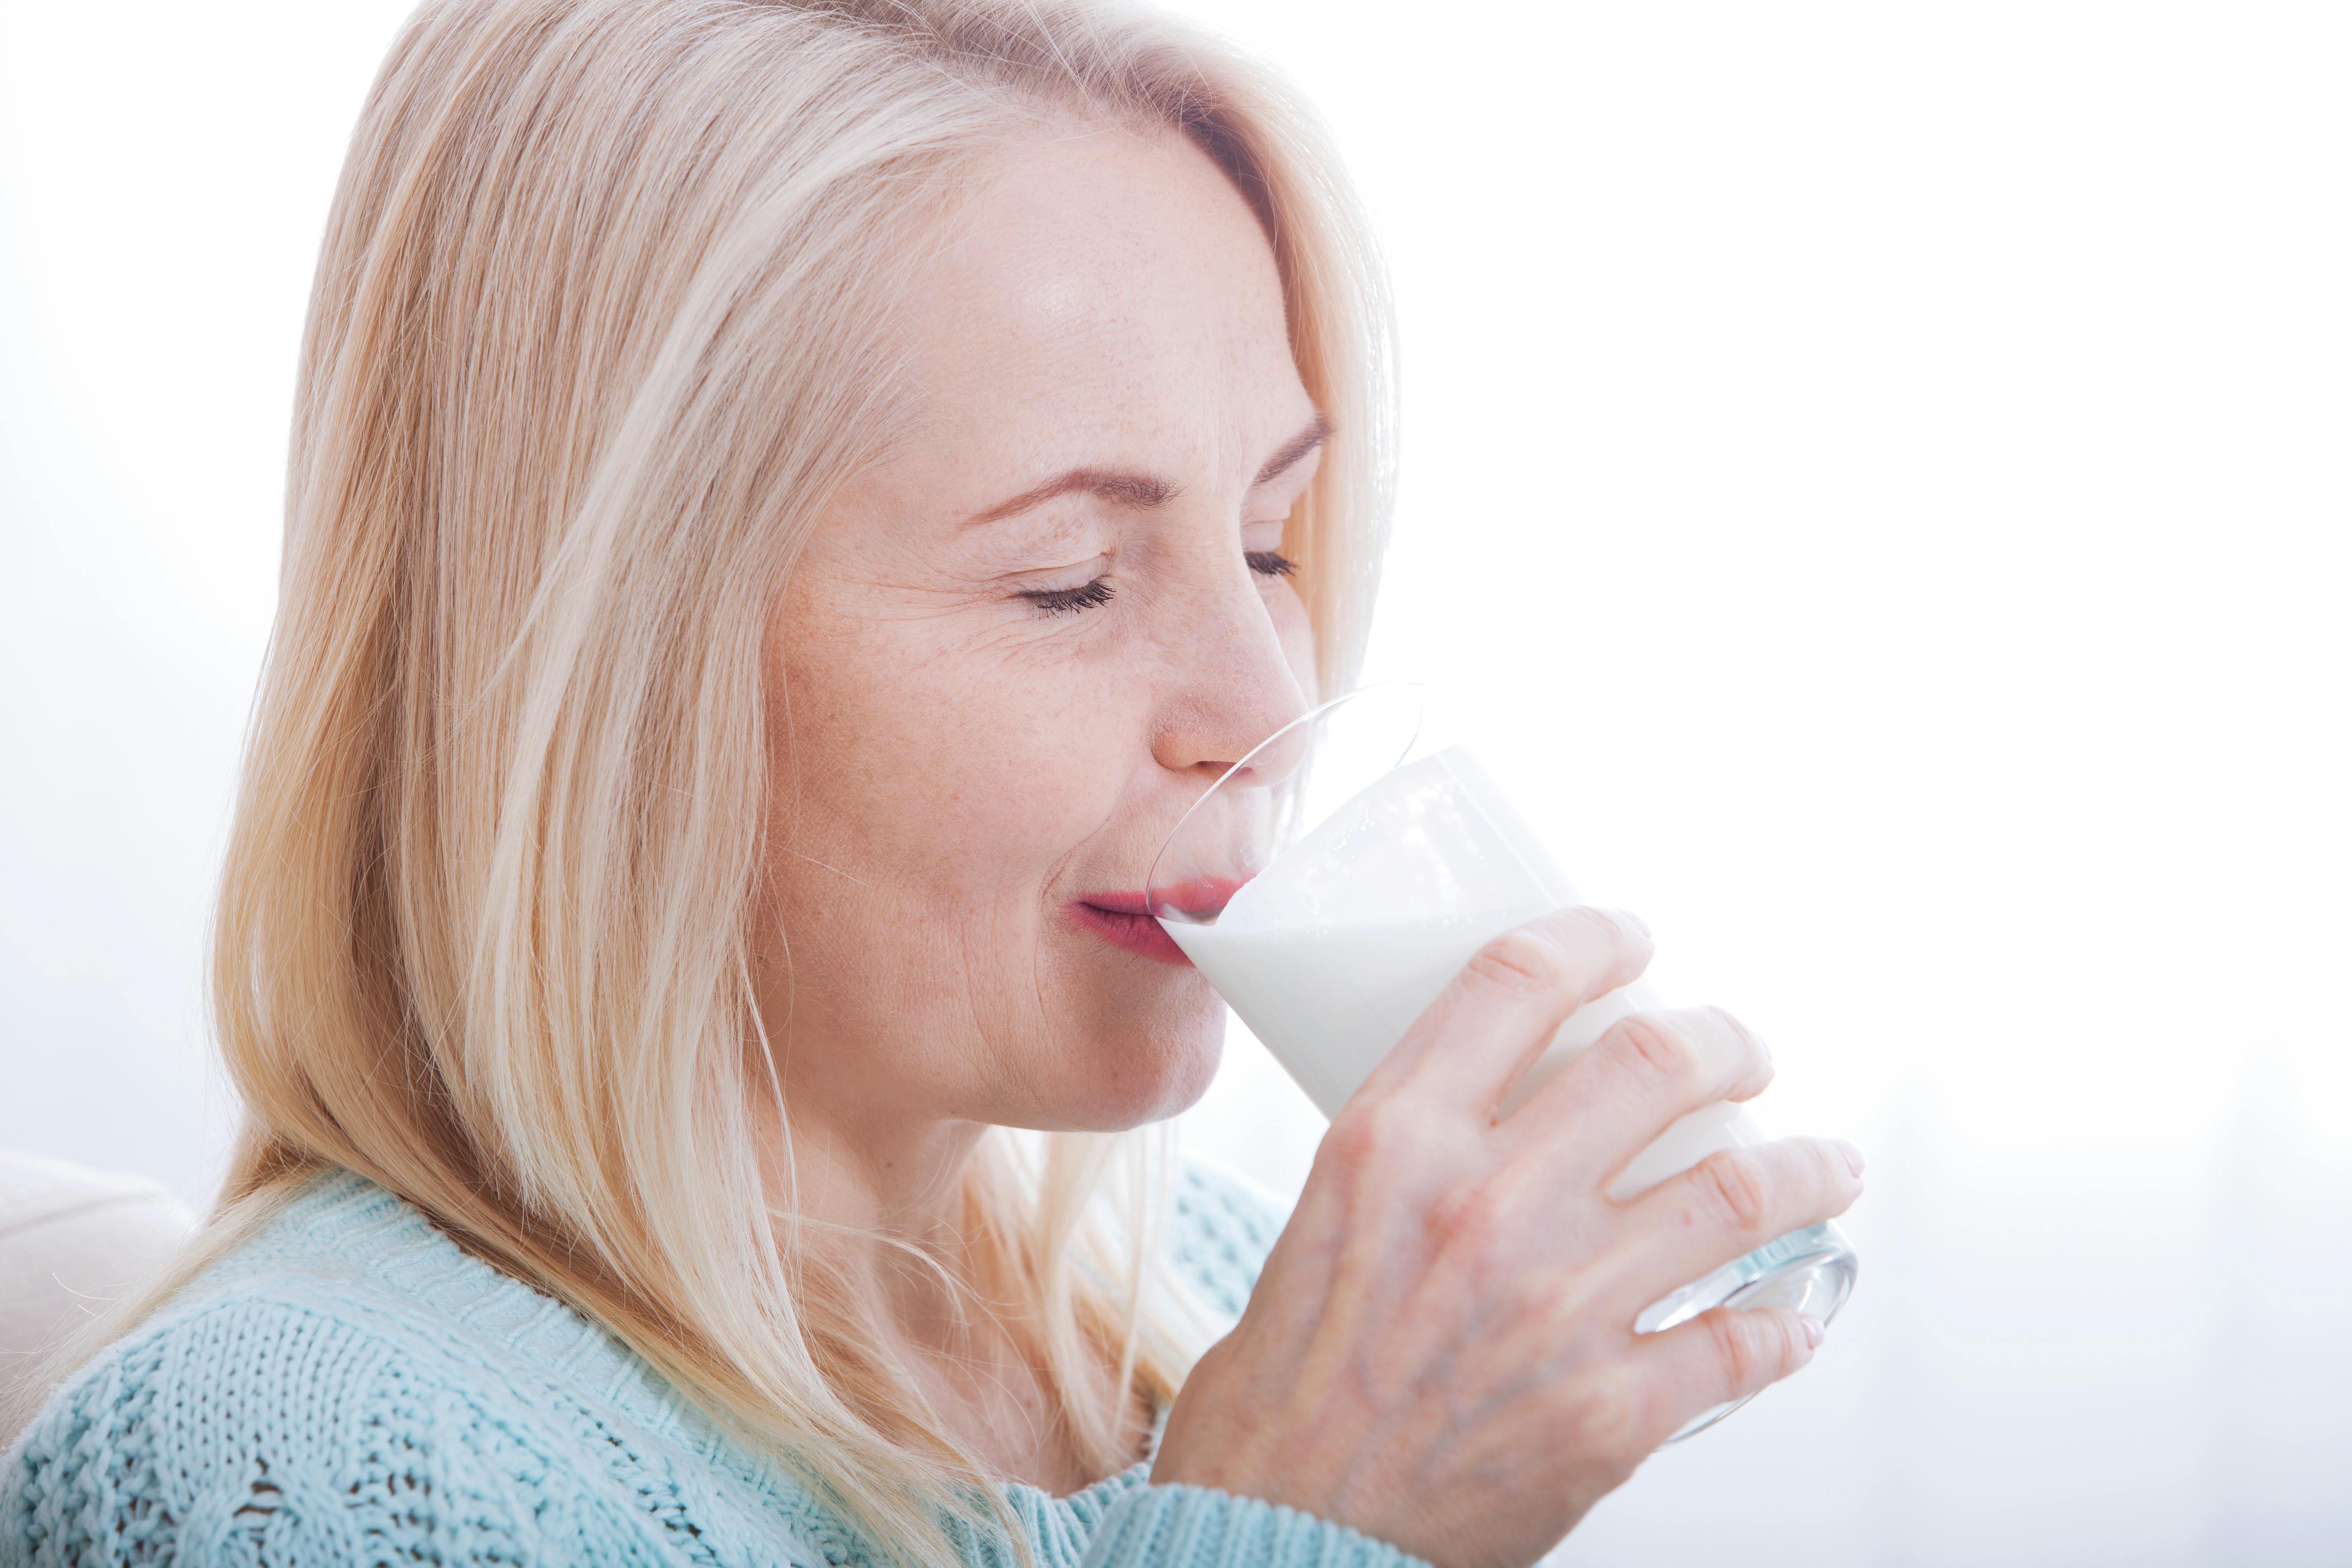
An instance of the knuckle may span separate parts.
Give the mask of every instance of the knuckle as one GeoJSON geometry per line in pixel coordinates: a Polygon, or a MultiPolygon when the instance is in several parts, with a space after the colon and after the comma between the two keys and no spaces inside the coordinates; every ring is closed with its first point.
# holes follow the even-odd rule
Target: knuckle
{"type": "Polygon", "coordinates": [[[1491,1184],[1481,1181],[1457,1184],[1442,1194],[1428,1210],[1427,1223],[1442,1251],[1481,1258],[1496,1252],[1505,1224],[1504,1205],[1491,1184]]]}
{"type": "Polygon", "coordinates": [[[1736,1392],[1749,1389],[1767,1359],[1755,1321],[1756,1314],[1732,1310],[1717,1310],[1700,1320],[1707,1324],[1714,1353],[1726,1387],[1736,1392]]]}
{"type": "Polygon", "coordinates": [[[1621,1372],[1613,1375],[1596,1377],[1587,1383],[1575,1413],[1575,1452],[1603,1460],[1641,1458],[1643,1404],[1627,1375],[1621,1372]]]}
{"type": "Polygon", "coordinates": [[[1505,932],[1487,942],[1471,960],[1466,970],[1480,979],[1501,989],[1517,993],[1541,993],[1559,988],[1574,980],[1578,965],[1567,947],[1542,928],[1523,926],[1505,932]]]}
{"type": "Polygon", "coordinates": [[[1346,1106],[1327,1131],[1318,1152],[1346,1172],[1360,1173],[1378,1169],[1395,1162],[1408,1137],[1411,1121],[1391,1100],[1383,1099],[1346,1106]]]}
{"type": "Polygon", "coordinates": [[[1754,1392],[1801,1365],[1806,1358],[1805,1342],[1792,1313],[1769,1309],[1750,1310],[1719,1309],[1700,1321],[1708,1323],[1725,1388],[1735,1396],[1754,1392]]]}
{"type": "Polygon", "coordinates": [[[1692,1169],[1693,1189],[1711,1217],[1742,1236],[1757,1235],[1769,1228],[1769,1188],[1760,1160],[1745,1149],[1731,1149],[1712,1153],[1692,1169]]]}
{"type": "Polygon", "coordinates": [[[1659,1019],[1649,1015],[1634,1014],[1622,1020],[1616,1027],[1623,1043],[1620,1054],[1641,1075],[1664,1087],[1678,1089],[1696,1085],[1703,1070],[1697,1053],[1688,1039],[1659,1019]]]}

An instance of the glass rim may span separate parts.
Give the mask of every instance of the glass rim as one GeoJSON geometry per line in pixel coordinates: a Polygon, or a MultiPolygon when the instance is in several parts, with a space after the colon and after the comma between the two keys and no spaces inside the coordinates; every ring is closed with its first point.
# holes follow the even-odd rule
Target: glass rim
{"type": "MultiPolygon", "coordinates": [[[[1371,694],[1412,695],[1418,700],[1412,726],[1390,767],[1394,768],[1419,744],[1427,717],[1428,683],[1407,679],[1393,679],[1364,684],[1316,705],[1272,731],[1227,768],[1183,813],[1163,838],[1149,866],[1142,889],[1146,912],[1152,920],[1161,919],[1155,896],[1160,886],[1159,871],[1170,850],[1192,821],[1234,779],[1246,774],[1253,761],[1303,726],[1311,726],[1334,710],[1371,694]]],[[[1209,921],[1187,921],[1191,924],[1213,923],[1213,915],[1209,921]]]]}

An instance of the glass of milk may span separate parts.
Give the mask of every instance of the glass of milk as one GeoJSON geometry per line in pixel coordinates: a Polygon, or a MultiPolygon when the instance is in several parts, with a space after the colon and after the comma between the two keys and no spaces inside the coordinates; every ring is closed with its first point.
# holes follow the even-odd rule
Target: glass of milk
{"type": "MultiPolygon", "coordinates": [[[[1146,881],[1149,910],[1324,1113],[1330,1116],[1486,940],[1550,911],[1584,902],[1546,848],[1467,749],[1431,733],[1423,688],[1392,682],[1363,689],[1305,714],[1253,750],[1194,805],[1162,847],[1146,881]]],[[[1847,1299],[1856,1272],[1855,1253],[1834,1225],[1823,1223],[1791,1233],[1671,1293],[1638,1315],[1637,1331],[1663,1331],[1718,1305],[1789,1307],[1828,1322],[1847,1299]]],[[[1682,1117],[1634,1158],[1608,1191],[1625,1200],[1722,1149],[1762,1142],[1766,1136],[1741,1107],[1724,1101],[1682,1117]]],[[[1579,1008],[1501,1105],[1504,1115],[1625,1015],[1663,1005],[1639,981],[1579,1008]]],[[[1722,1418],[1736,1404],[1707,1411],[1675,1435],[1677,1441],[1722,1418]]]]}

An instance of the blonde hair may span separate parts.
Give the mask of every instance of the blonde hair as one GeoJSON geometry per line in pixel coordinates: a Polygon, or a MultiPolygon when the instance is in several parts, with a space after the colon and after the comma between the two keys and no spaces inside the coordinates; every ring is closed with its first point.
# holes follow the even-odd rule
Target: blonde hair
{"type": "MultiPolygon", "coordinates": [[[[349,1168],[402,1194],[475,1254],[607,1326],[692,1398],[860,1516],[885,1552],[937,1563],[958,1559],[944,1516],[1012,1525],[984,1473],[857,1317],[784,1194],[763,1185],[757,1095],[782,1112],[747,975],[763,852],[762,626],[810,522],[893,428],[888,310],[927,235],[993,152],[1074,117],[1185,134],[1231,174],[1275,247],[1298,370],[1337,431],[1282,547],[1299,564],[1326,692],[1350,679],[1378,569],[1392,442],[1386,302],[1360,220],[1313,120],[1282,87],[1205,33],[1145,11],[1038,0],[434,0],[406,22],[365,104],[336,194],[314,283],[293,426],[281,600],[218,901],[213,980],[216,1034],[249,1117],[219,1211],[179,1269],[112,1333],[245,1235],[321,1169],[349,1168]]],[[[964,1179],[968,1286],[1029,1339],[1078,1451],[1100,1472],[1128,1464],[1140,1437],[1137,1395],[1173,1397],[1199,1337],[1153,1259],[1165,1155],[1145,1133],[1014,1138],[992,1129],[964,1179]],[[1124,1205],[1096,1194],[1123,1171],[1124,1205]]]]}

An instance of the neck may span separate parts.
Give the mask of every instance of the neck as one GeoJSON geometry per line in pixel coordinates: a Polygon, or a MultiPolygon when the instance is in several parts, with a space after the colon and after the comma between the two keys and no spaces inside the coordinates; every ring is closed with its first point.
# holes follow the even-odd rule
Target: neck
{"type": "Polygon", "coordinates": [[[840,1086],[803,1080],[784,1083],[790,1140],[780,1131],[771,1142],[773,1191],[818,1228],[856,1311],[884,1347],[902,1363],[940,1418],[991,1473],[1064,1495],[1097,1479],[1058,1416],[1059,1394],[1018,1327],[974,1300],[992,1301],[1002,1292],[975,1266],[963,1206],[964,1178],[986,1124],[961,1118],[923,1117],[903,1103],[824,1090],[840,1086]],[[892,1242],[913,1244],[940,1267],[929,1267],[892,1242]]]}
{"type": "Polygon", "coordinates": [[[798,1213],[826,1226],[838,1226],[867,1236],[883,1235],[940,1248],[951,1247],[960,1240],[962,1178],[986,1125],[967,1121],[901,1121],[881,1125],[850,1123],[824,1114],[823,1109],[793,1102],[790,1122],[788,1177],[779,1169],[780,1189],[798,1213]]]}
{"type": "Polygon", "coordinates": [[[959,1354],[967,1348],[953,1330],[960,1317],[938,1272],[908,1257],[901,1243],[918,1247],[958,1279],[970,1279],[963,1220],[963,1179],[986,1125],[967,1120],[847,1114],[818,1095],[788,1085],[789,1136],[772,1140],[771,1190],[804,1219],[838,1263],[862,1310],[899,1350],[959,1354]]]}

